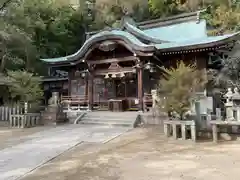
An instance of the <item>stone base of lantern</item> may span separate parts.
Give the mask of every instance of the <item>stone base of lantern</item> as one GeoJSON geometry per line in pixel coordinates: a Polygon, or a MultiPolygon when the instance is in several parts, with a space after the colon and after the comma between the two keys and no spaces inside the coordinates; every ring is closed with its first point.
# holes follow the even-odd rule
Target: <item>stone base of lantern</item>
{"type": "Polygon", "coordinates": [[[55,125],[63,123],[67,121],[67,114],[63,112],[62,111],[60,106],[55,106],[56,105],[52,106],[48,106],[46,110],[47,111],[42,112],[41,118],[43,123],[46,125],[48,124],[52,124],[55,125]]]}

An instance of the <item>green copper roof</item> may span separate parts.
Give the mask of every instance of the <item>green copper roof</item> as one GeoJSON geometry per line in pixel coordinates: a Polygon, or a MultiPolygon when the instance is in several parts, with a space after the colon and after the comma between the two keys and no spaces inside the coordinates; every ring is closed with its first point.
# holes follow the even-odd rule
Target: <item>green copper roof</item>
{"type": "Polygon", "coordinates": [[[196,21],[185,22],[183,23],[166,26],[153,28],[149,29],[143,30],[144,33],[157,39],[160,39],[164,41],[180,42],[188,40],[207,37],[206,28],[206,22],[205,20],[201,20],[198,24],[196,21]]]}
{"type": "Polygon", "coordinates": [[[232,39],[233,38],[240,35],[240,32],[236,32],[238,33],[231,34],[220,36],[215,36],[205,37],[193,39],[188,40],[180,42],[174,42],[168,43],[156,44],[155,47],[159,50],[165,50],[173,48],[178,48],[190,46],[197,45],[203,45],[207,46],[212,43],[216,43],[216,42],[220,43],[224,40],[232,39]]]}
{"type": "Polygon", "coordinates": [[[152,36],[151,34],[148,34],[143,31],[132,25],[127,22],[125,24],[125,28],[129,31],[134,35],[138,37],[139,38],[144,39],[144,40],[149,42],[152,43],[162,43],[167,41],[165,41],[160,39],[160,38],[152,36]]]}

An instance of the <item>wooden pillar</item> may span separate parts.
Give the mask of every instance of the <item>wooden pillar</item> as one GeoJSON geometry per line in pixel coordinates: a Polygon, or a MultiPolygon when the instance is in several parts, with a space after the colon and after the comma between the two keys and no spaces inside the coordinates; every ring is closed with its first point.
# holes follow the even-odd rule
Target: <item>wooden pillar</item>
{"type": "Polygon", "coordinates": [[[74,71],[75,70],[71,69],[68,74],[68,96],[71,96],[72,85],[71,82],[74,76],[74,71]]]}
{"type": "Polygon", "coordinates": [[[139,111],[144,111],[143,100],[143,69],[141,64],[138,70],[138,93],[139,107],[139,111]]]}
{"type": "Polygon", "coordinates": [[[115,78],[114,80],[112,77],[111,82],[112,80],[113,92],[113,97],[116,98],[117,98],[117,91],[115,78]]]}
{"type": "Polygon", "coordinates": [[[93,106],[94,102],[93,97],[93,80],[94,78],[92,73],[89,73],[88,80],[88,106],[90,111],[93,110],[93,106]]]}
{"type": "Polygon", "coordinates": [[[84,104],[87,102],[88,98],[88,77],[86,76],[84,80],[85,80],[85,91],[84,104]]]}

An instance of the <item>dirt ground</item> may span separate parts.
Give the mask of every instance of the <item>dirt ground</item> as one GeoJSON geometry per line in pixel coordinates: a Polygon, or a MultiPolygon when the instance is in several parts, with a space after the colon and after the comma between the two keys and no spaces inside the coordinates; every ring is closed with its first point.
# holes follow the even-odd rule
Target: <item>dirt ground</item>
{"type": "Polygon", "coordinates": [[[160,127],[153,128],[143,128],[135,129],[105,144],[83,144],[78,146],[47,163],[43,166],[25,177],[24,180],[132,180],[136,179],[141,180],[206,180],[211,179],[224,180],[228,179],[239,180],[240,173],[239,169],[240,163],[240,152],[239,154],[240,145],[240,141],[234,141],[216,144],[209,142],[195,144],[189,141],[185,142],[181,141],[166,140],[163,135],[160,127]]]}
{"type": "Polygon", "coordinates": [[[0,150],[18,144],[27,140],[23,138],[34,133],[49,129],[50,127],[45,126],[30,128],[21,129],[15,128],[10,128],[4,125],[0,126],[0,150]]]}

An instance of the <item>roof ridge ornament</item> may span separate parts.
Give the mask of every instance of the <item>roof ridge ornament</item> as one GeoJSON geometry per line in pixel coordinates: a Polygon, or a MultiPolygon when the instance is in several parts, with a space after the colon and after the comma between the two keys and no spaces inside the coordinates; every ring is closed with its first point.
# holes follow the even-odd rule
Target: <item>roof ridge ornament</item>
{"type": "Polygon", "coordinates": [[[201,19],[200,15],[201,17],[201,13],[206,12],[206,9],[201,10],[197,11],[197,23],[200,23],[201,19]]]}

